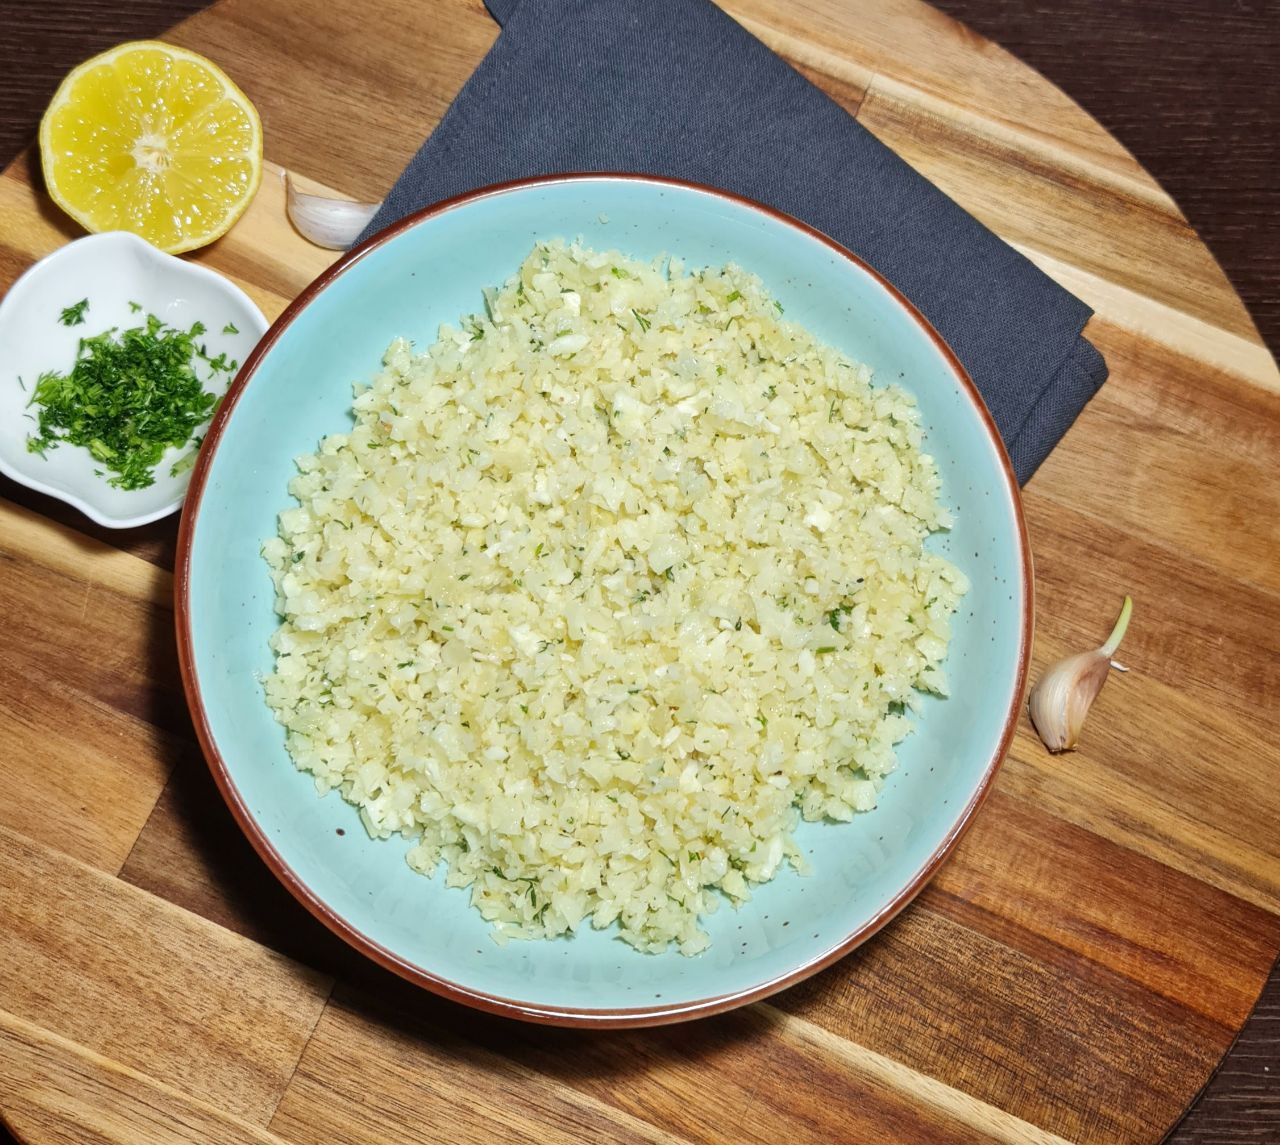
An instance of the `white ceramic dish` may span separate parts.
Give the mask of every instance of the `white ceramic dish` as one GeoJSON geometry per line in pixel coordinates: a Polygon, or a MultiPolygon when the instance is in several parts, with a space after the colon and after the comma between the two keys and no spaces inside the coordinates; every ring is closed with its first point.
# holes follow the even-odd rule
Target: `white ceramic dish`
{"type": "MultiPolygon", "coordinates": [[[[34,264],[0,300],[0,472],[18,482],[69,503],[103,526],[121,528],[141,525],[169,515],[180,507],[190,478],[190,470],[175,476],[168,471],[183,451],[170,450],[157,468],[155,484],[139,491],[113,488],[87,450],[63,444],[42,456],[29,451],[26,442],[35,424],[28,404],[36,377],[49,370],[68,371],[75,362],[80,337],[96,335],[114,326],[122,329],[138,325],[150,313],[173,326],[185,328],[198,320],[207,326],[205,343],[211,356],[225,352],[230,360],[243,362],[269,326],[261,311],[240,288],[208,268],[162,253],[138,236],[122,231],[78,238],[34,264]],[[58,321],[62,310],[86,298],[90,301],[82,324],[69,327],[58,321]],[[229,323],[238,333],[223,333],[229,323]]],[[[201,375],[209,392],[223,392],[232,378],[228,373],[201,375]]]]}

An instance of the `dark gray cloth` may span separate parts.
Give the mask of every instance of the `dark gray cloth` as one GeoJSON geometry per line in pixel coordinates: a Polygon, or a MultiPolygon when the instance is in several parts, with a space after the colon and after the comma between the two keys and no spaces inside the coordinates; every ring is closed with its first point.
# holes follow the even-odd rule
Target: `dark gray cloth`
{"type": "Polygon", "coordinates": [[[939,191],[819,90],[707,0],[485,0],[504,31],[391,191],[366,235],[426,205],[493,182],[570,171],[625,171],[673,176],[722,188],[783,210],[829,235],[872,265],[903,292],[947,340],[978,386],[1002,434],[1020,481],[1026,481],[1107,377],[1105,362],[1080,333],[1091,311],[939,191]]]}

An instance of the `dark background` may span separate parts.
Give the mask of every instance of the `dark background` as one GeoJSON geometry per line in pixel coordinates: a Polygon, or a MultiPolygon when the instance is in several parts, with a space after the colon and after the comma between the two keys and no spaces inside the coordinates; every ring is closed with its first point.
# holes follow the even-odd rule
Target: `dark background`
{"type": "MultiPolygon", "coordinates": [[[[1106,126],[1172,195],[1224,268],[1274,354],[1280,341],[1280,0],[933,0],[934,4],[1000,44],[1047,76],[1106,126]]],[[[6,164],[32,139],[41,113],[65,71],[88,56],[123,40],[153,36],[206,4],[196,0],[0,0],[0,167],[6,164]]],[[[1176,1145],[1280,1142],[1280,976],[1274,971],[1258,1008],[1205,1094],[1169,1140],[1176,1145]]]]}

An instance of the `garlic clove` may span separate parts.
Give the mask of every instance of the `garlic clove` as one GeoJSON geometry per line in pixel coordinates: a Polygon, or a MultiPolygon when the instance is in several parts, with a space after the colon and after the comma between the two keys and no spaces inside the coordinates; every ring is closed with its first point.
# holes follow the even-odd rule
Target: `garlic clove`
{"type": "Polygon", "coordinates": [[[380,207],[378,203],[358,203],[343,199],[325,197],[298,191],[291,177],[286,176],[287,212],[290,220],[302,236],[318,246],[337,250],[349,248],[380,207]]]}
{"type": "Polygon", "coordinates": [[[1031,721],[1044,744],[1053,753],[1074,749],[1089,708],[1105,683],[1112,665],[1112,658],[1127,630],[1132,610],[1132,599],[1126,595],[1119,617],[1107,641],[1097,649],[1069,656],[1050,666],[1034,686],[1028,699],[1028,710],[1031,721]]]}

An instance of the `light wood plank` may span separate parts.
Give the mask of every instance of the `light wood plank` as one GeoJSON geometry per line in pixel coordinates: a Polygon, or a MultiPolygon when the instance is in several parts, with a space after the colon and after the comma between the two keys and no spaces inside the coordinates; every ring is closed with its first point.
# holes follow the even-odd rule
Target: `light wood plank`
{"type": "Polygon", "coordinates": [[[480,0],[438,0],[426,5],[413,0],[380,0],[359,10],[333,5],[263,3],[259,0],[224,0],[213,10],[201,13],[166,34],[166,39],[208,54],[238,78],[262,115],[267,151],[274,161],[361,200],[380,201],[498,35],[498,29],[480,0]],[[389,28],[399,41],[413,44],[410,51],[387,51],[389,28]]]}
{"type": "Polygon", "coordinates": [[[150,601],[119,595],[109,586],[119,584],[146,597],[154,580],[164,575],[147,563],[119,553],[106,554],[97,577],[79,578],[70,566],[65,534],[51,525],[40,531],[52,540],[47,564],[32,548],[9,544],[12,535],[5,527],[15,516],[0,503],[0,614],[4,615],[7,638],[0,648],[0,751],[7,794],[0,802],[0,822],[114,874],[118,871],[136,840],[166,782],[176,754],[186,749],[161,727],[183,717],[169,638],[171,614],[150,601]]]}
{"type": "Polygon", "coordinates": [[[241,1142],[256,1145],[284,1145],[282,1139],[248,1122],[233,1117],[174,1088],[0,1010],[0,1113],[22,1141],[36,1145],[75,1145],[79,1143],[104,1142],[132,1145],[145,1141],[188,1142],[192,1145],[207,1145],[214,1142],[241,1142]]]}
{"type": "MultiPolygon", "coordinates": [[[[1133,337],[1104,322],[1095,322],[1090,333],[1107,358],[1113,376],[1070,431],[1070,451],[1050,455],[1032,487],[1036,494],[1163,547],[1167,555],[1151,577],[1164,579],[1167,569],[1191,558],[1226,576],[1275,592],[1280,589],[1280,485],[1275,479],[1276,459],[1280,454],[1280,390],[1247,386],[1200,360],[1186,358],[1154,342],[1133,337]]],[[[1205,616],[1236,626],[1245,618],[1229,616],[1231,609],[1211,609],[1205,616]]]]}
{"type": "MultiPolygon", "coordinates": [[[[267,160],[259,192],[233,230],[221,241],[190,256],[190,260],[208,265],[238,284],[260,307],[269,319],[274,319],[305,286],[338,257],[338,252],[324,250],[301,238],[287,218],[284,168],[267,160]]],[[[38,259],[82,234],[65,216],[56,215],[36,180],[34,151],[28,151],[0,177],[0,284],[9,282],[38,259]],[[21,225],[22,219],[37,220],[31,225],[21,225]]],[[[314,193],[327,193],[326,186],[299,175],[300,186],[314,193]]]]}
{"type": "Polygon", "coordinates": [[[539,1145],[566,1145],[588,1139],[624,1142],[672,1143],[681,1140],[647,1123],[510,1062],[501,1055],[481,1051],[450,1031],[405,1029],[387,1013],[371,1017],[336,999],[325,1011],[273,1119],[273,1130],[298,1141],[376,1142],[394,1139],[403,1142],[474,1141],[530,1142],[539,1145]]]}
{"type": "Polygon", "coordinates": [[[890,1058],[851,1041],[832,1034],[821,1026],[786,1013],[769,1003],[761,1003],[758,1008],[768,1013],[786,1035],[811,1043],[822,1052],[847,1062],[860,1072],[875,1077],[917,1101],[943,1111],[973,1129],[981,1132],[986,1140],[1017,1145],[1065,1145],[1064,1139],[983,1102],[966,1093],[953,1089],[890,1058]]]}
{"type": "Polygon", "coordinates": [[[749,1142],[775,1145],[780,1136],[812,1141],[975,1142],[1001,1139],[988,1130],[1005,1122],[995,1110],[975,1127],[983,1112],[977,1102],[962,1116],[958,1105],[920,1100],[926,1079],[904,1083],[904,1076],[856,1055],[832,1055],[819,1040],[794,1035],[778,1015],[760,1007],[679,1027],[589,1034],[580,1031],[542,1030],[478,1016],[460,1024],[452,1007],[423,996],[399,999],[394,1006],[344,992],[327,1008],[271,1128],[299,1139],[378,1140],[395,1127],[408,1140],[436,1141],[446,1123],[457,1140],[578,1140],[602,1134],[607,1141],[634,1139],[749,1142]]]}
{"type": "Polygon", "coordinates": [[[994,124],[1012,128],[1033,141],[1051,141],[1057,150],[1155,186],[1129,153],[1075,102],[1000,47],[922,0],[865,0],[857,5],[833,4],[818,0],[793,0],[785,5],[768,0],[726,0],[725,9],[771,47],[790,58],[802,58],[826,74],[838,75],[854,68],[861,77],[890,78],[902,87],[987,119],[994,124]]]}
{"type": "Polygon", "coordinates": [[[1075,512],[1051,498],[1038,475],[1025,494],[1037,561],[1038,629],[1032,678],[1057,657],[1099,644],[1112,620],[1122,591],[1136,593],[1135,616],[1120,656],[1131,672],[1113,675],[1092,709],[1076,753],[1049,757],[1024,719],[1001,776],[1001,789],[1042,805],[1047,812],[1270,911],[1280,909],[1280,842],[1273,827],[1280,815],[1280,795],[1271,779],[1280,760],[1276,743],[1274,698],[1280,685],[1280,658],[1275,654],[1280,598],[1142,535],[1142,527],[1075,512]]]}
{"type": "Polygon", "coordinates": [[[913,166],[1003,238],[1032,247],[1238,335],[1256,338],[1251,320],[1234,295],[1221,270],[1189,226],[1176,212],[1136,198],[1129,187],[1112,185],[1090,177],[1089,170],[1066,167],[1051,153],[1037,154],[1022,147],[1017,139],[991,131],[981,116],[904,98],[893,86],[872,84],[860,107],[857,118],[913,166]]]}
{"type": "Polygon", "coordinates": [[[1177,355],[1263,388],[1280,393],[1280,370],[1266,347],[1252,335],[1233,334],[1157,301],[1025,244],[1011,244],[1057,282],[1093,308],[1102,317],[1092,321],[1085,332],[1091,339],[1098,336],[1099,325],[1106,325],[1150,343],[1154,343],[1177,355]]]}
{"type": "Polygon", "coordinates": [[[0,1009],[164,1082],[235,1116],[264,1126],[270,1118],[328,997],[331,981],[184,911],[5,829],[0,831],[0,1009]]]}
{"type": "Polygon", "coordinates": [[[69,527],[52,522],[36,513],[0,498],[0,555],[42,567],[128,600],[168,609],[172,602],[172,576],[170,572],[104,542],[95,540],[69,527]]]}
{"type": "Polygon", "coordinates": [[[1195,1092],[1230,1042],[1233,1031],[1157,996],[1092,962],[1053,944],[1009,932],[996,939],[939,912],[923,897],[879,936],[828,971],[770,1000],[778,1009],[811,1022],[835,1036],[867,1048],[1042,1129],[1071,1140],[1128,1141],[1155,1139],[1181,1110],[1185,1095],[1195,1092]]]}
{"type": "Polygon", "coordinates": [[[151,726],[94,701],[66,687],[31,677],[0,651],[0,722],[5,730],[1,761],[6,793],[0,804],[0,823],[112,874],[120,869],[152,811],[170,773],[161,734],[151,726]]]}

